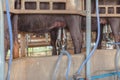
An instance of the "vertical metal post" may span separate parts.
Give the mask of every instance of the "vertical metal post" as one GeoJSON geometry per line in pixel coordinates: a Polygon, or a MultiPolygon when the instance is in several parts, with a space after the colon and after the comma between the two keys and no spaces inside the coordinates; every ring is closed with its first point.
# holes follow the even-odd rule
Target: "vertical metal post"
{"type": "Polygon", "coordinates": [[[3,16],[4,18],[3,11],[3,0],[0,0],[0,80],[5,80],[4,75],[4,67],[5,61],[4,56],[5,58],[4,53],[4,24],[3,20],[4,22],[3,16]]]}
{"type": "MultiPolygon", "coordinates": [[[[88,56],[90,52],[91,48],[91,0],[86,0],[86,13],[87,11],[86,16],[86,56],[88,56]]],[[[86,76],[87,80],[91,80],[90,69],[90,60],[89,60],[86,65],[86,76]]]]}

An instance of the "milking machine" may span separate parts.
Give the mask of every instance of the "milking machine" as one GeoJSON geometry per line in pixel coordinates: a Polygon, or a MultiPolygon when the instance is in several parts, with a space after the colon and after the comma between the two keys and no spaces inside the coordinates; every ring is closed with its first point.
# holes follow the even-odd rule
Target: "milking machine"
{"type": "Polygon", "coordinates": [[[108,49],[113,49],[113,45],[109,44],[109,43],[113,43],[114,40],[112,38],[112,34],[111,36],[112,32],[110,25],[106,24],[103,28],[103,41],[105,41],[104,44],[105,48],[108,49]]]}
{"type": "Polygon", "coordinates": [[[12,63],[13,54],[12,56],[13,50],[13,39],[12,30],[12,26],[10,16],[9,3],[9,2],[10,1],[6,0],[6,10],[8,23],[9,34],[10,38],[10,58],[8,64],[8,69],[7,76],[6,80],[10,80],[10,74],[12,63]]]}
{"type": "Polygon", "coordinates": [[[57,61],[55,68],[53,73],[52,80],[56,80],[56,76],[60,65],[60,63],[64,54],[65,55],[68,57],[68,66],[66,72],[66,80],[69,80],[69,75],[71,64],[71,60],[72,62],[71,58],[72,60],[70,53],[66,50],[67,42],[66,43],[67,40],[65,32],[65,29],[63,28],[59,28],[58,32],[58,36],[56,41],[57,53],[60,54],[57,61]]]}
{"type": "Polygon", "coordinates": [[[4,46],[4,21],[3,23],[4,19],[4,17],[3,13],[4,15],[3,10],[3,0],[0,0],[0,80],[4,80],[5,79],[4,75],[5,63],[5,59],[4,46]]]}
{"type": "Polygon", "coordinates": [[[67,40],[66,33],[64,28],[59,28],[58,32],[58,36],[56,42],[57,54],[60,54],[60,52],[62,48],[66,49],[67,45],[67,40]],[[62,40],[61,41],[61,39],[62,39],[62,40]]]}

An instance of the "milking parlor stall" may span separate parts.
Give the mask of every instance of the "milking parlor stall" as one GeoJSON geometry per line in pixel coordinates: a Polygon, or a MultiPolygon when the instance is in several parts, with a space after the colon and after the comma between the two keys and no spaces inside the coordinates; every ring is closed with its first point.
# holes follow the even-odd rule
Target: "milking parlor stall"
{"type": "Polygon", "coordinates": [[[120,46],[119,39],[119,28],[115,28],[119,25],[120,11],[119,13],[120,5],[120,1],[118,0],[60,0],[1,0],[0,3],[0,61],[0,80],[120,80],[120,74],[119,69],[120,65],[119,60],[120,54],[119,44],[120,46]]]}

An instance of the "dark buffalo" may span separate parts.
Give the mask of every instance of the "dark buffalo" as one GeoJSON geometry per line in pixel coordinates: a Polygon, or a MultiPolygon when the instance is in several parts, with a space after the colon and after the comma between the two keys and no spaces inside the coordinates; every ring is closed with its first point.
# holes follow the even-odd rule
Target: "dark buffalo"
{"type": "MultiPolygon", "coordinates": [[[[103,26],[106,24],[110,24],[112,31],[114,36],[115,42],[119,42],[120,40],[120,18],[114,17],[106,17],[108,18],[101,17],[100,20],[100,26],[101,30],[100,41],[98,45],[98,48],[101,49],[101,44],[103,36],[102,32],[103,34],[103,26]]],[[[99,4],[102,5],[120,5],[120,1],[118,0],[99,0],[99,4]]],[[[92,18],[91,22],[92,21],[91,25],[92,29],[91,27],[92,31],[98,32],[97,31],[97,19],[92,17],[92,18]]],[[[92,4],[91,8],[92,6],[92,11],[90,12],[95,13],[95,4],[96,0],[92,0],[92,4]]],[[[82,19],[83,23],[82,21],[82,30],[86,30],[85,29],[86,24],[84,23],[86,20],[84,16],[82,19]]],[[[105,12],[105,9],[104,8],[100,8],[100,11],[98,12],[103,13],[105,12]]],[[[114,11],[111,7],[108,11],[108,13],[113,13],[114,11]]],[[[119,11],[120,11],[118,7],[117,12],[118,13],[120,13],[119,11]]]]}
{"type": "MultiPolygon", "coordinates": [[[[17,45],[18,41],[17,37],[18,33],[18,31],[21,32],[36,33],[36,34],[39,33],[43,33],[48,32],[51,26],[55,25],[57,27],[59,27],[59,25],[56,25],[55,24],[55,23],[60,21],[65,23],[65,25],[69,30],[73,41],[74,47],[74,53],[76,54],[81,52],[81,48],[82,44],[81,45],[82,39],[82,38],[80,30],[81,24],[80,25],[81,20],[81,16],[77,15],[66,15],[60,14],[62,15],[50,14],[21,14],[19,15],[13,15],[12,18],[13,25],[14,41],[14,45],[17,45]]],[[[51,40],[51,44],[53,47],[53,55],[56,55],[56,50],[55,43],[57,36],[57,30],[53,30],[51,31],[50,32],[51,38],[52,42],[51,40]]],[[[53,9],[64,9],[65,7],[61,2],[58,6],[58,4],[54,6],[55,8],[53,9]]],[[[26,4],[26,8],[34,8],[34,3],[33,5],[31,4],[26,4]]],[[[43,5],[41,5],[43,9],[47,9],[48,5],[47,8],[44,3],[43,5]]],[[[18,57],[18,49],[16,49],[17,53],[15,52],[16,53],[14,57],[18,57]]],[[[20,8],[19,1],[16,8],[20,8]]]]}
{"type": "MultiPolygon", "coordinates": [[[[110,24],[112,31],[114,36],[115,42],[119,42],[120,40],[120,18],[114,17],[109,17],[105,18],[101,17],[101,21],[102,23],[100,24],[104,24],[104,22],[108,24],[110,24]]],[[[120,1],[118,0],[100,0],[99,3],[101,5],[120,5],[120,1]]],[[[113,8],[109,8],[108,11],[109,14],[114,12],[113,8]]],[[[104,13],[105,10],[102,8],[100,9],[100,13],[104,13]]],[[[118,7],[116,12],[119,13],[120,13],[119,11],[120,11],[118,7]]],[[[95,4],[95,0],[93,1],[95,4]]]]}

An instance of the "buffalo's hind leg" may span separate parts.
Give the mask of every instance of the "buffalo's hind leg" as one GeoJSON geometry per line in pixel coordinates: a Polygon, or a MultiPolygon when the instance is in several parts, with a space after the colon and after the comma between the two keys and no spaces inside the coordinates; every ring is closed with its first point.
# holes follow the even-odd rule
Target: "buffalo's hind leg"
{"type": "Polygon", "coordinates": [[[57,55],[56,43],[57,35],[57,30],[55,29],[51,31],[50,32],[51,44],[52,48],[53,47],[52,51],[52,55],[57,55]]]}
{"type": "Polygon", "coordinates": [[[73,42],[74,48],[74,53],[76,54],[81,53],[82,43],[82,38],[81,27],[81,23],[80,25],[81,21],[81,17],[76,15],[72,16],[71,16],[70,20],[69,18],[70,22],[69,24],[68,22],[68,25],[71,36],[73,42]]]}
{"type": "Polygon", "coordinates": [[[13,57],[14,59],[19,57],[19,49],[18,36],[18,25],[17,27],[18,19],[18,15],[14,15],[13,18],[13,45],[14,43],[13,48],[13,57]]]}

